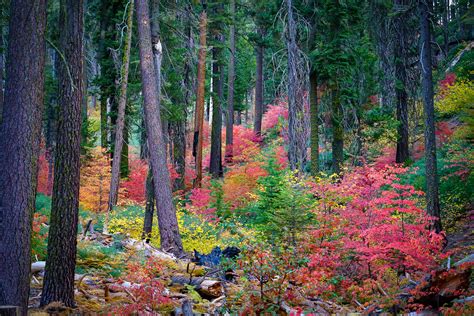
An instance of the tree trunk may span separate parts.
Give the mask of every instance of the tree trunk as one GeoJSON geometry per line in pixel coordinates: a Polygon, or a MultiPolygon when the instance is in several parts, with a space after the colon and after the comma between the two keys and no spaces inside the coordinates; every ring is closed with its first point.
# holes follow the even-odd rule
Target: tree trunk
{"type": "Polygon", "coordinates": [[[121,78],[120,95],[118,107],[118,112],[116,124],[115,139],[114,151],[112,165],[110,187],[108,204],[105,222],[104,223],[104,232],[108,233],[108,227],[110,212],[117,203],[119,187],[121,166],[122,150],[124,142],[125,114],[127,99],[127,93],[129,70],[130,52],[133,21],[133,0],[129,5],[128,11],[127,30],[124,46],[121,74],[121,78]]]}
{"type": "Polygon", "coordinates": [[[126,110],[124,126],[123,133],[123,142],[121,154],[120,167],[120,178],[123,179],[128,177],[130,172],[129,167],[129,126],[128,128],[129,123],[127,119],[128,115],[129,115],[127,110],[126,110]]]}
{"type": "Polygon", "coordinates": [[[238,110],[236,114],[236,121],[235,119],[236,125],[241,125],[242,123],[242,115],[241,110],[238,110]]]}
{"type": "Polygon", "coordinates": [[[4,99],[3,85],[4,71],[4,62],[5,58],[4,57],[4,53],[5,47],[3,37],[4,39],[3,32],[3,27],[0,26],[0,124],[2,120],[3,107],[4,99]]]}
{"type": "Polygon", "coordinates": [[[230,162],[232,161],[233,153],[233,135],[234,113],[234,93],[235,71],[235,55],[236,51],[235,44],[235,0],[231,0],[231,7],[232,23],[230,26],[230,33],[229,37],[230,45],[230,53],[228,69],[228,97],[227,112],[226,135],[226,140],[225,159],[230,162]]]}
{"type": "Polygon", "coordinates": [[[27,315],[28,298],[30,278],[31,234],[32,217],[35,205],[36,181],[42,118],[44,91],[45,37],[46,17],[46,1],[12,0],[10,8],[10,17],[6,71],[6,80],[2,121],[0,125],[0,267],[0,305],[12,305],[21,307],[21,315],[27,315]]]}
{"type": "MultiPolygon", "coordinates": [[[[58,110],[57,97],[57,91],[53,92],[49,99],[46,103],[46,110],[45,108],[46,115],[45,138],[46,152],[45,156],[48,163],[47,188],[47,193],[49,196],[52,194],[53,182],[54,156],[55,144],[56,144],[57,126],[58,121],[57,114],[58,110]]],[[[60,60],[58,55],[56,51],[52,48],[48,49],[52,71],[53,82],[56,82],[57,78],[56,70],[60,65],[60,60]]]]}
{"type": "MultiPolygon", "coordinates": [[[[162,80],[161,71],[162,56],[161,51],[162,49],[160,39],[159,14],[159,6],[160,0],[151,0],[150,12],[151,16],[151,33],[152,45],[153,57],[155,65],[154,69],[156,73],[156,83],[158,94],[161,99],[161,78],[162,80]]],[[[169,123],[164,114],[164,105],[159,101],[160,109],[162,126],[163,132],[162,130],[165,147],[166,157],[168,157],[168,145],[170,141],[169,132],[169,123]]]]}
{"type": "MultiPolygon", "coordinates": [[[[210,173],[213,178],[219,178],[223,176],[222,159],[222,132],[221,134],[222,126],[222,111],[221,107],[222,89],[222,78],[221,74],[222,70],[221,64],[221,49],[218,44],[213,47],[213,63],[212,68],[213,84],[213,90],[212,97],[213,101],[212,118],[211,141],[210,164],[210,173]]],[[[218,34],[215,39],[217,41],[222,41],[222,35],[218,34]]]]}
{"type": "Polygon", "coordinates": [[[344,160],[343,151],[344,144],[343,139],[344,135],[343,120],[343,112],[341,103],[340,96],[339,88],[337,86],[332,89],[332,123],[333,133],[332,148],[333,172],[337,174],[341,173],[341,168],[344,160]]]}
{"type": "Polygon", "coordinates": [[[395,68],[393,60],[394,50],[395,32],[393,31],[392,18],[390,18],[390,5],[388,2],[380,1],[369,1],[370,5],[369,10],[370,17],[369,22],[374,39],[376,51],[378,56],[378,62],[381,73],[378,79],[380,83],[380,94],[381,98],[380,103],[387,111],[391,113],[395,107],[395,101],[396,97],[394,79],[395,68]]]}
{"type": "Polygon", "coordinates": [[[101,147],[105,149],[106,149],[108,145],[107,138],[108,134],[107,133],[107,99],[103,94],[100,100],[100,123],[101,129],[100,127],[101,135],[101,139],[100,137],[101,143],[101,147]]]}
{"type": "Polygon", "coordinates": [[[146,204],[143,230],[142,239],[145,239],[148,244],[151,236],[153,221],[154,207],[155,202],[153,190],[154,185],[153,184],[153,180],[152,171],[148,170],[146,181],[146,204]]]}
{"type": "MultiPolygon", "coordinates": [[[[398,125],[398,129],[396,155],[396,163],[405,163],[409,158],[408,107],[408,95],[406,90],[408,82],[407,71],[408,64],[407,61],[407,56],[409,48],[407,39],[408,29],[407,13],[401,11],[396,18],[395,23],[395,28],[396,36],[394,54],[395,52],[395,76],[396,82],[395,86],[396,96],[396,109],[398,125]]],[[[396,0],[395,3],[398,6],[408,6],[405,2],[407,0],[396,0]]]]}
{"type": "MultiPolygon", "coordinates": [[[[264,48],[263,44],[258,44],[256,50],[256,77],[255,100],[255,104],[254,127],[254,131],[256,135],[261,135],[261,130],[263,111],[263,95],[264,91],[263,66],[264,48]]],[[[259,30],[259,34],[262,34],[263,32],[259,30]]]]}
{"type": "Polygon", "coordinates": [[[179,121],[177,122],[173,122],[172,125],[173,133],[172,131],[173,151],[173,164],[176,172],[178,173],[179,177],[174,180],[173,187],[174,190],[184,190],[185,186],[184,180],[185,176],[185,166],[186,144],[186,139],[185,122],[179,121]]]}
{"type": "MultiPolygon", "coordinates": [[[[100,103],[100,141],[102,149],[106,149],[108,144],[107,143],[107,96],[103,90],[99,101],[100,103]]],[[[99,60],[107,58],[105,56],[106,52],[105,45],[105,34],[107,30],[107,21],[104,16],[100,24],[101,29],[100,31],[100,35],[98,47],[99,60]]],[[[106,70],[101,68],[101,74],[106,70]]]]}
{"type": "Polygon", "coordinates": [[[59,113],[57,143],[55,152],[54,183],[49,233],[48,238],[48,251],[42,295],[40,305],[44,306],[52,302],[62,302],[65,306],[74,307],[74,279],[76,259],[77,228],[78,222],[80,174],[80,153],[81,109],[83,98],[83,0],[61,0],[60,7],[59,29],[63,30],[60,34],[59,45],[64,58],[58,70],[59,90],[59,113]]]}
{"type": "Polygon", "coordinates": [[[196,178],[194,182],[194,187],[201,187],[202,175],[203,135],[204,113],[205,85],[206,55],[207,17],[206,11],[203,11],[200,16],[200,24],[199,28],[200,32],[199,36],[200,40],[198,67],[197,89],[196,96],[196,107],[194,131],[194,147],[193,152],[196,158],[196,178]]]}
{"type": "MultiPolygon", "coordinates": [[[[191,58],[186,58],[184,66],[182,84],[183,90],[185,91],[183,95],[183,102],[184,106],[180,109],[182,116],[175,124],[173,144],[174,144],[173,148],[174,152],[173,157],[174,166],[179,176],[174,182],[174,190],[185,190],[186,155],[186,137],[187,109],[191,103],[193,87],[192,70],[193,66],[191,58]]],[[[192,54],[194,49],[193,34],[191,14],[192,14],[192,8],[189,4],[186,8],[186,33],[188,37],[186,47],[188,54],[192,54]]]]}
{"type": "Polygon", "coordinates": [[[426,179],[426,193],[427,211],[428,215],[433,217],[431,229],[439,233],[442,228],[441,223],[438,190],[438,181],[437,168],[436,149],[435,126],[434,104],[433,97],[432,63],[431,54],[431,42],[430,15],[426,0],[419,0],[420,22],[421,48],[420,59],[422,71],[422,87],[424,108],[425,128],[424,134],[425,138],[426,179]]]}
{"type": "Polygon", "coordinates": [[[156,85],[156,74],[154,69],[149,16],[148,0],[136,0],[140,55],[140,65],[142,77],[142,89],[144,98],[145,120],[149,151],[151,169],[153,174],[154,190],[156,202],[159,207],[157,211],[161,242],[161,248],[177,255],[181,255],[183,251],[176,214],[175,207],[173,203],[169,171],[167,165],[165,146],[163,138],[159,105],[160,100],[156,85]]]}
{"type": "Polygon", "coordinates": [[[444,50],[445,58],[449,57],[448,56],[449,48],[449,26],[448,22],[449,6],[449,0],[442,0],[443,10],[442,18],[443,24],[443,32],[444,46],[444,50]]]}
{"type": "Polygon", "coordinates": [[[319,129],[318,90],[317,74],[314,69],[310,74],[310,111],[311,133],[311,174],[315,177],[319,172],[319,129]]]}
{"type": "Polygon", "coordinates": [[[293,16],[293,5],[292,0],[287,0],[287,8],[288,12],[287,17],[287,31],[288,37],[287,41],[288,63],[288,98],[289,120],[288,126],[289,136],[289,148],[288,152],[289,162],[291,170],[303,171],[306,163],[306,130],[303,95],[301,79],[301,75],[299,75],[298,62],[298,49],[296,41],[296,25],[293,16]]]}

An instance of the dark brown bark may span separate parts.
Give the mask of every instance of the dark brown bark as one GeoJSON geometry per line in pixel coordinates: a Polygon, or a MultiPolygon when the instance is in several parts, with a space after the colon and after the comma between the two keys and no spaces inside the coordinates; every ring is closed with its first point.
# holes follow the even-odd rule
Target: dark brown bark
{"type": "Polygon", "coordinates": [[[422,87],[424,108],[425,128],[424,134],[425,138],[426,179],[426,195],[427,211],[428,215],[435,218],[432,222],[431,229],[439,233],[442,229],[440,215],[438,188],[437,162],[436,155],[435,120],[434,110],[433,91],[432,65],[431,52],[431,41],[430,16],[429,8],[425,0],[419,0],[420,25],[421,45],[420,60],[422,71],[422,87]]]}
{"type": "MultiPolygon", "coordinates": [[[[264,81],[263,76],[263,66],[264,48],[263,44],[258,44],[256,48],[256,79],[255,98],[255,102],[254,125],[254,131],[257,135],[261,135],[261,128],[263,112],[263,94],[264,89],[263,85],[264,81]]],[[[259,34],[264,34],[260,29],[259,34]]]]}
{"type": "Polygon", "coordinates": [[[229,44],[230,52],[228,68],[228,94],[227,111],[226,134],[226,138],[225,159],[230,162],[232,161],[233,151],[233,135],[234,113],[234,93],[235,71],[235,55],[236,51],[235,42],[235,0],[231,0],[231,7],[232,23],[230,26],[229,44]]]}
{"type": "Polygon", "coordinates": [[[107,233],[110,212],[117,203],[121,170],[122,151],[125,138],[124,137],[124,130],[127,137],[129,132],[125,130],[125,119],[127,99],[127,93],[129,70],[130,53],[133,21],[133,1],[129,3],[128,11],[127,30],[124,47],[121,74],[121,82],[117,118],[115,128],[115,141],[112,165],[110,186],[108,204],[104,229],[107,233]]]}
{"type": "Polygon", "coordinates": [[[12,0],[10,8],[10,29],[8,37],[9,43],[6,58],[6,80],[2,121],[0,125],[0,285],[0,305],[12,305],[21,307],[21,315],[26,315],[28,303],[31,246],[30,243],[32,218],[35,202],[37,167],[40,139],[44,92],[45,37],[46,17],[46,1],[12,0]]]}
{"type": "Polygon", "coordinates": [[[57,143],[55,152],[54,181],[50,225],[48,237],[48,256],[46,264],[42,295],[40,304],[44,306],[52,302],[61,302],[66,306],[71,307],[75,306],[74,297],[74,279],[76,259],[77,227],[78,223],[80,163],[81,111],[83,97],[83,0],[60,0],[60,8],[59,29],[61,29],[59,44],[63,59],[58,70],[59,92],[59,113],[57,143]]]}
{"type": "MultiPolygon", "coordinates": [[[[215,45],[212,50],[213,56],[212,74],[213,78],[212,109],[211,144],[210,161],[210,173],[213,178],[218,178],[223,176],[222,157],[222,132],[221,134],[222,126],[222,113],[221,104],[223,92],[223,82],[221,62],[221,49],[219,45],[215,45]]],[[[222,41],[222,35],[216,35],[216,41],[222,41]]]]}
{"type": "Polygon", "coordinates": [[[307,138],[303,97],[302,80],[298,66],[298,49],[296,41],[296,24],[293,15],[293,4],[292,0],[287,0],[287,39],[288,69],[288,103],[289,119],[288,123],[289,145],[288,155],[290,168],[302,172],[304,169],[307,157],[306,148],[306,136],[307,138]]]}
{"type": "MultiPolygon", "coordinates": [[[[408,62],[408,56],[409,50],[407,37],[409,32],[408,29],[408,14],[402,10],[395,19],[394,32],[396,32],[394,54],[395,52],[395,77],[396,81],[395,85],[396,99],[396,110],[398,125],[396,156],[396,163],[405,163],[409,158],[408,107],[408,96],[407,92],[408,78],[407,74],[408,62]]],[[[395,5],[402,8],[407,6],[406,0],[395,0],[395,5]]]]}
{"type": "Polygon", "coordinates": [[[175,207],[173,203],[169,171],[167,165],[165,144],[163,138],[160,113],[159,112],[159,99],[156,84],[156,74],[154,68],[148,2],[147,0],[136,0],[136,7],[138,26],[140,57],[140,65],[142,77],[142,90],[144,99],[145,121],[147,133],[151,169],[153,173],[154,190],[156,202],[159,207],[157,211],[161,242],[161,246],[164,250],[169,251],[177,255],[181,255],[183,251],[176,214],[175,207]]]}
{"type": "Polygon", "coordinates": [[[200,32],[199,38],[199,49],[198,72],[197,82],[196,103],[194,131],[194,144],[193,153],[195,153],[196,161],[196,178],[193,185],[195,187],[201,187],[202,173],[203,126],[204,122],[204,110],[205,88],[206,55],[207,17],[206,11],[203,11],[200,16],[200,24],[199,28],[200,32]]]}

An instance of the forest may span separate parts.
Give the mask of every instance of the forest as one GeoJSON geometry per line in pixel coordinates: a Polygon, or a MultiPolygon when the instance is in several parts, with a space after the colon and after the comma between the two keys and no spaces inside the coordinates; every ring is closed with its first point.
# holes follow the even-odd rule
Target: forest
{"type": "Polygon", "coordinates": [[[474,49],[474,0],[0,0],[0,315],[450,315],[474,315],[474,49]]]}

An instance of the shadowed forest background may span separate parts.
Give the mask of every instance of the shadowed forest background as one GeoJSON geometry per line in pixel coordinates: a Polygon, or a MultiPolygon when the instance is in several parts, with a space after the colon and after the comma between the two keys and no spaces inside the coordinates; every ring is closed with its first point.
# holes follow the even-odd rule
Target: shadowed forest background
{"type": "Polygon", "coordinates": [[[290,315],[361,314],[474,315],[473,277],[474,203],[474,7],[471,0],[192,0],[0,0],[0,315],[96,315],[191,315],[195,314],[290,315]]]}

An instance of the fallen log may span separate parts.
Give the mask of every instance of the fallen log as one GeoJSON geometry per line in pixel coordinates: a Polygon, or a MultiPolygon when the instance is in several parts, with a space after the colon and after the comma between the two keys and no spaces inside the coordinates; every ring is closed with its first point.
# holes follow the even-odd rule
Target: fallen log
{"type": "Polygon", "coordinates": [[[468,293],[472,268],[474,265],[474,256],[471,255],[455,263],[451,269],[441,269],[433,273],[433,275],[427,276],[425,283],[419,286],[419,292],[414,299],[415,302],[426,306],[430,306],[437,308],[458,298],[468,293]]]}
{"type": "Polygon", "coordinates": [[[45,270],[46,261],[38,261],[31,264],[31,273],[34,274],[45,270]]]}
{"type": "Polygon", "coordinates": [[[204,298],[209,298],[213,299],[219,297],[223,295],[223,287],[221,281],[217,280],[208,279],[201,277],[190,278],[186,276],[174,276],[171,278],[172,284],[189,285],[194,286],[196,291],[204,298]]]}

